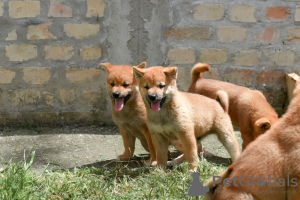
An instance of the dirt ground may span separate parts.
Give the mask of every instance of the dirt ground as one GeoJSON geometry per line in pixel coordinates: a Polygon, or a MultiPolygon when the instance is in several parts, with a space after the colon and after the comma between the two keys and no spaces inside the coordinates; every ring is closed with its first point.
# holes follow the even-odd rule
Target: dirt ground
{"type": "MultiPolygon", "coordinates": [[[[12,160],[19,161],[30,158],[34,150],[35,152],[35,158],[31,170],[35,172],[40,173],[46,169],[71,169],[75,167],[106,166],[113,166],[117,163],[115,159],[118,155],[122,153],[124,149],[122,139],[117,127],[115,126],[97,127],[91,126],[89,127],[82,127],[76,128],[72,127],[56,128],[52,129],[48,128],[30,129],[19,129],[7,128],[0,130],[0,164],[12,160]]],[[[229,155],[222,145],[213,134],[203,139],[202,143],[205,149],[206,150],[214,155],[214,156],[208,159],[218,163],[230,163],[229,155]]],[[[139,141],[136,142],[135,160],[140,160],[149,156],[149,153],[143,149],[139,141]]],[[[171,147],[172,157],[174,157],[179,154],[171,147]]],[[[241,142],[239,131],[235,131],[240,144],[241,142]]],[[[127,164],[128,162],[123,163],[127,164]]]]}

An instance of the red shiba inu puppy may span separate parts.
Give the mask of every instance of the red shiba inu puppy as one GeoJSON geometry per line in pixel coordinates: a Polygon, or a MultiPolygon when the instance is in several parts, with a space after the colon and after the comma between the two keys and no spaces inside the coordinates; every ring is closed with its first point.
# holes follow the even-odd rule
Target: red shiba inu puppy
{"type": "Polygon", "coordinates": [[[154,67],[146,69],[144,69],[139,66],[134,67],[134,73],[138,83],[139,89],[147,110],[147,124],[152,136],[154,145],[157,152],[157,166],[167,166],[169,140],[179,140],[183,147],[185,156],[189,164],[190,169],[195,171],[199,159],[197,153],[197,139],[211,133],[216,133],[219,139],[226,148],[231,156],[232,160],[236,159],[240,153],[238,143],[233,131],[233,128],[227,111],[228,105],[228,98],[226,92],[219,91],[218,95],[220,103],[207,97],[200,95],[182,92],[178,91],[176,83],[177,75],[177,67],[154,67]]]}
{"type": "MultiPolygon", "coordinates": [[[[120,130],[123,140],[125,150],[123,154],[119,155],[117,159],[122,161],[126,161],[133,157],[135,148],[135,141],[137,137],[146,151],[150,151],[150,159],[148,164],[156,160],[156,154],[146,122],[147,122],[146,108],[142,99],[139,93],[136,81],[134,77],[133,70],[133,66],[123,65],[114,65],[110,63],[101,63],[100,66],[103,66],[106,70],[108,74],[107,79],[107,89],[109,92],[109,97],[110,97],[113,110],[113,120],[120,130]]],[[[137,67],[141,68],[145,68],[146,63],[142,63],[137,67]]]]}
{"type": "Polygon", "coordinates": [[[291,102],[286,113],[273,127],[264,134],[259,137],[251,143],[247,147],[236,161],[226,170],[220,175],[209,180],[207,184],[210,190],[204,199],[213,199],[217,200],[226,199],[238,200],[243,199],[264,199],[277,200],[300,199],[300,143],[300,81],[298,80],[296,87],[293,93],[294,97],[291,102]]]}
{"type": "Polygon", "coordinates": [[[216,80],[208,79],[202,79],[201,73],[210,70],[210,66],[207,64],[197,63],[192,70],[192,82],[189,88],[188,92],[200,94],[209,97],[213,99],[217,99],[217,91],[222,90],[228,94],[229,98],[229,115],[232,121],[233,125],[238,126],[240,130],[243,141],[243,151],[247,145],[260,135],[267,131],[273,125],[278,121],[278,117],[275,111],[266,100],[263,94],[259,91],[255,90],[251,90],[245,87],[239,86],[229,83],[216,80]]]}

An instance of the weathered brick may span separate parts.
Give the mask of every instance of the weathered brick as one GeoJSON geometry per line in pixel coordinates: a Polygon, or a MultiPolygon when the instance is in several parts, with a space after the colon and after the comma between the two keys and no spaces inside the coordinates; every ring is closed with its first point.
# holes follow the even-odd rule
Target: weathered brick
{"type": "Polygon", "coordinates": [[[2,17],[4,12],[4,2],[0,2],[0,17],[2,17]]]}
{"type": "Polygon", "coordinates": [[[165,31],[164,30],[164,35],[168,37],[172,36],[173,37],[177,40],[181,40],[185,38],[188,39],[202,40],[206,40],[211,38],[211,34],[209,29],[208,27],[196,28],[192,27],[194,28],[177,28],[165,31]]]}
{"type": "Polygon", "coordinates": [[[300,28],[290,27],[292,28],[287,28],[286,31],[287,38],[284,40],[284,44],[292,45],[299,44],[300,44],[300,28]]]}
{"type": "Polygon", "coordinates": [[[259,62],[258,55],[257,56],[257,51],[253,50],[246,50],[244,51],[240,51],[236,54],[234,58],[235,64],[235,65],[242,66],[258,66],[259,62]]]}
{"type": "Polygon", "coordinates": [[[300,6],[298,5],[296,5],[296,9],[294,18],[294,22],[297,24],[299,24],[300,20],[300,6]]]}
{"type": "Polygon", "coordinates": [[[42,84],[46,83],[50,80],[51,76],[51,72],[50,68],[36,67],[25,67],[27,68],[23,68],[23,80],[28,83],[31,84],[42,84]]]}
{"type": "Polygon", "coordinates": [[[7,58],[8,56],[9,61],[16,61],[20,62],[23,61],[27,61],[36,57],[37,57],[38,53],[37,52],[37,47],[36,45],[24,44],[23,45],[11,44],[12,45],[7,45],[5,49],[6,49],[6,53],[5,54],[7,58]]]}
{"type": "Polygon", "coordinates": [[[100,91],[84,91],[82,95],[84,97],[82,97],[84,101],[84,104],[87,104],[89,106],[97,107],[98,105],[101,101],[102,96],[100,91]]]}
{"type": "Polygon", "coordinates": [[[271,8],[267,8],[266,15],[266,19],[270,21],[282,21],[287,20],[289,15],[290,15],[291,9],[288,7],[269,7],[271,8]]]}
{"type": "Polygon", "coordinates": [[[37,90],[15,90],[13,91],[9,91],[9,99],[15,107],[20,106],[31,104],[36,104],[40,102],[41,98],[41,92],[37,90]]]}
{"type": "Polygon", "coordinates": [[[227,51],[223,49],[201,49],[201,54],[200,61],[203,62],[210,64],[222,64],[226,62],[227,60],[227,51]]]}
{"type": "Polygon", "coordinates": [[[255,7],[246,6],[240,5],[230,5],[229,10],[230,19],[231,21],[244,22],[257,22],[257,21],[254,15],[255,9],[255,7]]]}
{"type": "Polygon", "coordinates": [[[72,103],[73,101],[74,103],[75,97],[75,93],[73,89],[60,89],[59,92],[61,102],[65,105],[68,105],[72,103]]]}
{"type": "Polygon", "coordinates": [[[48,17],[62,17],[71,18],[72,16],[72,9],[69,7],[64,5],[60,2],[59,2],[52,0],[50,1],[50,5],[48,13],[48,17]]]}
{"type": "Polygon", "coordinates": [[[175,50],[169,50],[168,54],[167,55],[168,58],[172,64],[194,64],[195,62],[195,52],[193,50],[185,49],[177,49],[175,50]]]}
{"type": "Polygon", "coordinates": [[[99,47],[84,47],[80,49],[80,56],[85,60],[92,60],[97,59],[101,57],[101,48],[99,47]]]}
{"type": "Polygon", "coordinates": [[[87,0],[87,10],[86,17],[103,17],[104,15],[104,11],[106,7],[106,3],[102,0],[87,0]]]}
{"type": "Polygon", "coordinates": [[[9,70],[3,69],[5,68],[0,67],[0,84],[8,84],[12,83],[12,82],[16,75],[16,72],[9,70]]]}
{"type": "Polygon", "coordinates": [[[210,71],[203,73],[202,74],[203,78],[208,79],[221,80],[220,75],[218,71],[218,69],[214,68],[210,68],[210,71]]]}
{"type": "Polygon", "coordinates": [[[204,4],[197,7],[196,8],[194,14],[194,19],[199,20],[220,20],[224,18],[224,6],[220,4],[204,4]]]}
{"type": "Polygon", "coordinates": [[[182,91],[187,91],[189,87],[190,83],[189,81],[186,81],[191,79],[191,68],[185,67],[178,67],[178,71],[177,84],[179,90],[182,91]]]}
{"type": "Polygon", "coordinates": [[[60,60],[64,61],[69,60],[73,55],[74,57],[74,48],[71,46],[63,46],[49,45],[44,47],[45,51],[45,59],[58,60],[60,60]]]}
{"type": "Polygon", "coordinates": [[[64,31],[67,35],[67,36],[76,38],[77,39],[83,39],[95,36],[99,32],[100,28],[100,25],[98,24],[65,24],[64,27],[64,31]]]}
{"type": "Polygon", "coordinates": [[[285,73],[283,71],[275,70],[262,70],[264,71],[260,71],[257,75],[257,84],[267,86],[272,86],[283,85],[285,82],[285,73]]]}
{"type": "Polygon", "coordinates": [[[292,66],[294,63],[294,57],[295,53],[292,51],[284,51],[286,52],[280,51],[275,51],[275,52],[271,57],[271,62],[276,65],[279,66],[292,66]]]}
{"type": "Polygon", "coordinates": [[[49,106],[54,107],[54,103],[55,97],[51,95],[46,95],[45,100],[46,98],[46,104],[49,106]]]}
{"type": "Polygon", "coordinates": [[[227,70],[225,74],[225,81],[242,86],[246,86],[247,87],[252,86],[252,82],[254,71],[252,70],[227,70]]]}
{"type": "MultiPolygon", "coordinates": [[[[284,114],[282,110],[283,106],[286,106],[286,98],[287,100],[286,92],[283,88],[277,89],[273,89],[272,87],[272,90],[268,89],[268,91],[261,91],[266,98],[268,103],[271,104],[272,107],[277,108],[275,107],[280,108],[278,115],[283,114],[284,114]]],[[[279,111],[277,110],[276,110],[277,112],[279,111]]]]}
{"type": "Polygon", "coordinates": [[[279,38],[280,30],[278,29],[271,28],[269,29],[264,29],[264,30],[261,35],[257,35],[256,37],[256,41],[257,40],[263,43],[267,44],[271,44],[277,42],[279,38]]]}
{"type": "Polygon", "coordinates": [[[217,36],[219,41],[223,43],[229,43],[237,41],[238,42],[244,42],[246,37],[246,29],[241,27],[219,27],[217,30],[217,36]]]}
{"type": "Polygon", "coordinates": [[[27,31],[27,39],[29,40],[33,40],[50,39],[58,39],[50,33],[48,29],[48,28],[52,26],[52,23],[44,23],[42,24],[36,25],[32,25],[28,26],[27,31]]]}
{"type": "Polygon", "coordinates": [[[12,30],[14,31],[9,32],[7,37],[6,37],[5,41],[12,41],[17,40],[17,36],[16,29],[12,30]]]}
{"type": "Polygon", "coordinates": [[[31,18],[39,16],[41,12],[40,11],[40,1],[10,1],[9,4],[9,16],[12,18],[31,18]]]}
{"type": "Polygon", "coordinates": [[[94,81],[94,80],[100,76],[103,72],[101,69],[92,69],[94,68],[87,69],[69,68],[67,68],[66,71],[66,77],[71,83],[88,82],[94,81]]]}

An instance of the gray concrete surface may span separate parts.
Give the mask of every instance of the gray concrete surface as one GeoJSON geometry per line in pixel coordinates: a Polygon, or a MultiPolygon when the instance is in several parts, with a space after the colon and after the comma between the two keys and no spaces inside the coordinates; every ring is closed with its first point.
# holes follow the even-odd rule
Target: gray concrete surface
{"type": "MultiPolygon", "coordinates": [[[[40,173],[47,168],[48,169],[70,169],[76,167],[90,166],[94,165],[94,167],[108,165],[111,163],[115,163],[115,158],[124,151],[122,139],[117,127],[113,126],[101,127],[91,127],[69,128],[71,127],[48,129],[44,128],[24,129],[2,129],[0,132],[0,161],[2,164],[10,160],[17,161],[21,161],[25,159],[30,159],[33,151],[35,151],[35,158],[31,170],[35,172],[40,173]]],[[[218,142],[216,137],[212,135],[203,140],[203,144],[204,148],[215,155],[211,160],[219,163],[222,162],[228,163],[230,159],[228,154],[222,145],[218,142]]],[[[149,153],[144,150],[139,142],[137,142],[135,154],[139,160],[142,157],[148,157],[149,153]]],[[[241,142],[239,132],[236,132],[240,143],[241,142]]],[[[170,151],[175,152],[174,147],[170,151]]]]}

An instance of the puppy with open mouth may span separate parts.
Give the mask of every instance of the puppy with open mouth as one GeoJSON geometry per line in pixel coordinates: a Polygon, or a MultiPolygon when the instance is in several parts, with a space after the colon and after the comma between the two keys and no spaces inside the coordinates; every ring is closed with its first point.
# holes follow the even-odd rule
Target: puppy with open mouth
{"type": "Polygon", "coordinates": [[[169,140],[179,140],[183,147],[185,157],[189,163],[190,169],[194,171],[199,160],[197,153],[197,139],[212,133],[216,133],[219,139],[228,151],[233,161],[240,155],[237,139],[234,134],[232,125],[228,113],[228,95],[223,91],[218,91],[218,101],[209,98],[201,95],[187,93],[178,91],[176,86],[177,72],[177,67],[152,67],[147,69],[143,69],[139,66],[134,67],[134,73],[138,83],[139,89],[147,110],[147,124],[152,136],[152,140],[156,150],[157,166],[167,166],[169,140]]]}
{"type": "MultiPolygon", "coordinates": [[[[107,79],[107,88],[111,102],[113,110],[113,120],[120,130],[123,140],[125,150],[123,154],[119,155],[117,159],[122,161],[126,161],[133,157],[135,148],[135,141],[137,137],[139,139],[144,149],[150,152],[150,159],[146,164],[150,164],[156,160],[156,155],[149,131],[146,122],[147,120],[146,109],[143,102],[138,90],[136,81],[134,77],[133,70],[133,66],[123,65],[114,65],[110,63],[102,63],[99,65],[104,67],[108,74],[107,79]]],[[[145,68],[146,63],[142,63],[137,67],[141,68],[145,68]]]]}

